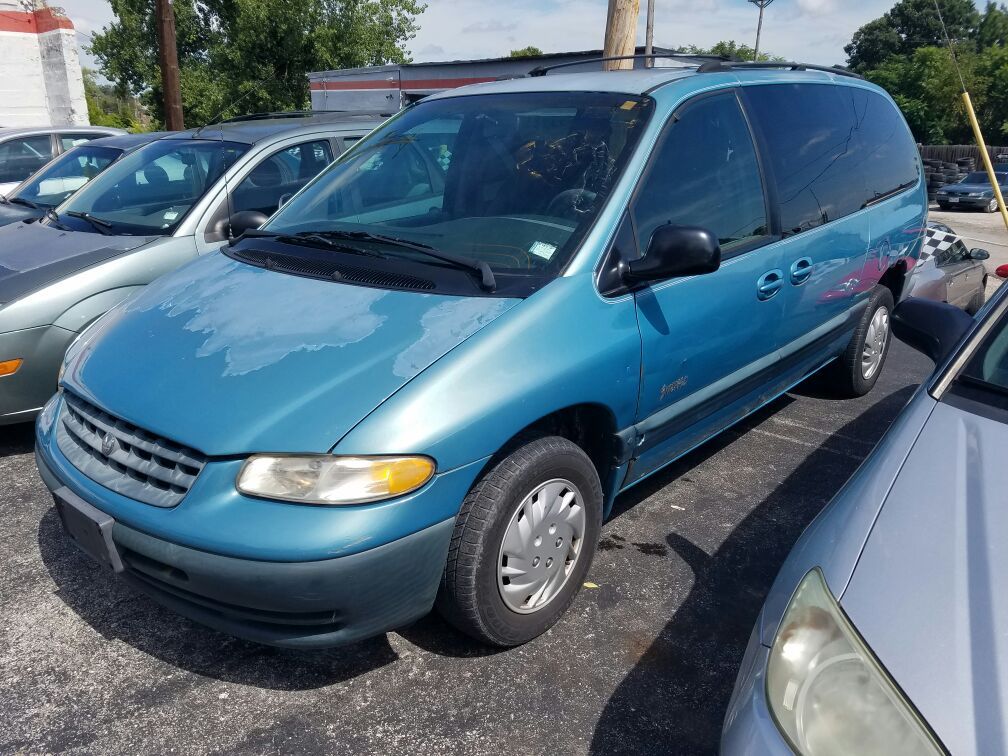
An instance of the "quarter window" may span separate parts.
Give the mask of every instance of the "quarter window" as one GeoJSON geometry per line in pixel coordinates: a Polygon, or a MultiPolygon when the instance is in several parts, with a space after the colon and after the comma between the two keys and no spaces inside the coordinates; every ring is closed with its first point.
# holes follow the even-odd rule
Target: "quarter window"
{"type": "Polygon", "coordinates": [[[765,198],[755,149],[747,124],[734,93],[704,98],[686,107],[669,128],[638,193],[633,212],[639,243],[644,250],[656,228],[668,224],[701,226],[715,233],[719,238],[723,251],[727,252],[768,233],[765,198]]]}

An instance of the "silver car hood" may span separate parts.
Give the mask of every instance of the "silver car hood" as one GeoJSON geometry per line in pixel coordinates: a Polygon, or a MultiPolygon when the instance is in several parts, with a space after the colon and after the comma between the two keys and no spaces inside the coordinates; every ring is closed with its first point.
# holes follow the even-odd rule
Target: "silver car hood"
{"type": "Polygon", "coordinates": [[[11,302],[49,283],[82,269],[137,248],[159,237],[111,235],[59,229],[39,222],[12,224],[0,227],[0,302],[11,302]]]}
{"type": "Polygon", "coordinates": [[[938,402],[905,463],[877,519],[850,582],[839,602],[869,645],[952,754],[1008,752],[1008,548],[1008,425],[938,402]]]}

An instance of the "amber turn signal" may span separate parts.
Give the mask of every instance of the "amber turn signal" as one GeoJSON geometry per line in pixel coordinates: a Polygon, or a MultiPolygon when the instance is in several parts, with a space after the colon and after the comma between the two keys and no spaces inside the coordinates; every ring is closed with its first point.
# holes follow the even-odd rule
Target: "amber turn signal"
{"type": "Polygon", "coordinates": [[[23,362],[24,361],[20,358],[3,361],[0,361],[0,377],[12,375],[17,372],[23,362]]]}

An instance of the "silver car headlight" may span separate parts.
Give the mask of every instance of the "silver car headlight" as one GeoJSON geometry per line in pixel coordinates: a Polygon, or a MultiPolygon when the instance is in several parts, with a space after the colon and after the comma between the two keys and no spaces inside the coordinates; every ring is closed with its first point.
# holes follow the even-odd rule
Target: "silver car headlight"
{"type": "Polygon", "coordinates": [[[972,198],[979,198],[984,196],[984,192],[972,192],[967,195],[972,198]]]}
{"type": "Polygon", "coordinates": [[[308,504],[337,505],[368,503],[400,496],[420,488],[435,474],[434,460],[424,456],[339,456],[320,454],[316,455],[255,455],[247,459],[237,477],[236,487],[242,493],[258,497],[308,504]]]}
{"type": "Polygon", "coordinates": [[[815,568],[805,576],[782,619],[768,661],[766,692],[770,709],[779,728],[796,751],[804,756],[879,753],[895,756],[903,754],[943,754],[942,750],[924,723],[876,660],[831,595],[819,570],[815,568]]]}

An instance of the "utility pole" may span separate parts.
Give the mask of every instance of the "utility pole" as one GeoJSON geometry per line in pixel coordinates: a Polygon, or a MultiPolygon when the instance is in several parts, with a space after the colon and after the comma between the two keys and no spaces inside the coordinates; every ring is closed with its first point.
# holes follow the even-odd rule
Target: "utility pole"
{"type": "Polygon", "coordinates": [[[772,0],[747,0],[751,3],[759,7],[759,17],[754,55],[754,61],[758,61],[760,42],[761,32],[763,23],[764,9],[774,1],[772,0]]]}
{"type": "MultiPolygon", "coordinates": [[[[633,56],[636,45],[636,31],[639,12],[640,0],[609,0],[603,55],[607,57],[633,56]]],[[[634,60],[623,60],[605,61],[604,70],[632,69],[634,60]]]]}
{"type": "MultiPolygon", "coordinates": [[[[648,0],[647,5],[646,31],[645,44],[645,55],[649,56],[653,55],[654,10],[655,0],[648,0]]],[[[652,67],[655,61],[650,57],[645,57],[645,66],[652,67]]]]}
{"type": "Polygon", "coordinates": [[[166,128],[170,130],[184,130],[183,114],[181,102],[176,42],[176,33],[172,0],[155,0],[155,6],[161,76],[164,101],[166,128]]]}

